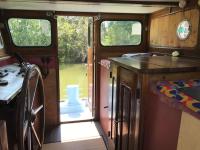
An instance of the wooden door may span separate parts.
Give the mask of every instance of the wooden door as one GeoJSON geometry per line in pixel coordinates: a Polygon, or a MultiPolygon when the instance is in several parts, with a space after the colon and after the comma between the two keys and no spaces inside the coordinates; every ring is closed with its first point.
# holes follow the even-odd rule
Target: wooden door
{"type": "Polygon", "coordinates": [[[130,71],[126,69],[120,67],[118,79],[119,77],[118,85],[119,93],[117,101],[118,106],[117,107],[117,121],[116,119],[117,125],[117,136],[116,149],[119,150],[134,150],[135,148],[135,138],[134,139],[135,134],[135,130],[136,110],[136,102],[137,104],[136,97],[137,77],[137,75],[130,71]]]}
{"type": "Polygon", "coordinates": [[[87,62],[87,66],[88,82],[88,99],[89,107],[92,112],[92,116],[94,116],[94,103],[92,102],[94,102],[93,98],[94,100],[94,83],[93,85],[94,81],[94,63],[93,59],[94,61],[93,48],[93,19],[91,16],[88,20],[88,51],[87,62]]]}
{"type": "Polygon", "coordinates": [[[115,149],[116,138],[117,136],[116,131],[117,127],[116,116],[116,107],[117,103],[116,100],[117,96],[116,98],[117,92],[117,73],[118,75],[117,71],[118,66],[117,66],[113,64],[111,64],[110,80],[109,83],[111,86],[111,96],[110,94],[108,102],[109,108],[108,112],[109,114],[109,125],[110,129],[109,144],[109,149],[113,150],[114,149],[115,149]]]}

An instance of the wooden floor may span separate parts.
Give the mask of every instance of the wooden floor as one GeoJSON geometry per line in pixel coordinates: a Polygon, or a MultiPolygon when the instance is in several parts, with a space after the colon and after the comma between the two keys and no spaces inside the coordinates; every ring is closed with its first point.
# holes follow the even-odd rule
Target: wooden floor
{"type": "Polygon", "coordinates": [[[101,135],[98,130],[96,124],[93,122],[82,122],[80,123],[75,123],[65,124],[61,124],[60,129],[60,141],[61,142],[44,144],[43,149],[44,150],[57,150],[55,149],[62,150],[106,150],[106,147],[103,140],[101,135]]]}

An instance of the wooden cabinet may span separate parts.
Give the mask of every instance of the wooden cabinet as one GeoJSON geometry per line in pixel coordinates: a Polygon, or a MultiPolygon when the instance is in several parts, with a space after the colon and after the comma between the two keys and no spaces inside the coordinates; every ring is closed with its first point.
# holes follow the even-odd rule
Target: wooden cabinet
{"type": "Polygon", "coordinates": [[[100,94],[100,122],[106,136],[106,140],[108,144],[109,149],[114,150],[112,149],[119,150],[137,150],[137,140],[135,134],[138,121],[135,115],[140,111],[137,111],[138,107],[137,102],[136,94],[138,81],[137,80],[137,75],[131,71],[119,66],[112,64],[112,67],[109,69],[104,66],[101,67],[100,94]]]}
{"type": "MultiPolygon", "coordinates": [[[[116,101],[113,102],[116,103],[116,107],[113,107],[113,112],[115,112],[113,116],[112,129],[113,130],[111,138],[115,137],[114,138],[113,143],[114,141],[115,149],[118,150],[135,150],[137,147],[137,140],[135,137],[136,126],[137,102],[136,94],[137,88],[137,75],[130,71],[121,67],[120,66],[117,70],[117,94],[112,96],[116,97],[116,101]]],[[[115,77],[115,73],[114,76],[112,77],[115,77]]]]}
{"type": "Polygon", "coordinates": [[[118,76],[117,70],[118,72],[117,68],[119,68],[113,64],[112,65],[110,71],[111,71],[110,74],[110,80],[111,90],[111,94],[109,98],[110,104],[109,102],[109,106],[110,110],[109,108],[110,120],[109,124],[110,126],[110,135],[108,141],[109,139],[109,149],[115,149],[115,145],[117,138],[117,125],[116,118],[117,112],[116,108],[117,104],[117,80],[118,82],[117,74],[118,76]]]}
{"type": "MultiPolygon", "coordinates": [[[[109,142],[109,149],[112,150],[177,150],[178,139],[182,110],[166,103],[167,101],[160,97],[160,93],[156,88],[157,81],[189,80],[190,79],[199,79],[200,73],[200,61],[194,62],[189,59],[183,58],[176,58],[165,56],[158,56],[154,57],[150,56],[135,56],[132,58],[111,58],[111,76],[107,75],[107,88],[102,87],[101,86],[101,91],[108,91],[106,92],[101,92],[101,98],[107,94],[107,98],[103,99],[108,105],[107,111],[103,111],[107,113],[107,120],[104,122],[107,127],[106,133],[111,133],[106,135],[109,142]]],[[[103,80],[101,85],[106,85],[103,80]]],[[[105,104],[102,100],[100,103],[105,104]]]]}

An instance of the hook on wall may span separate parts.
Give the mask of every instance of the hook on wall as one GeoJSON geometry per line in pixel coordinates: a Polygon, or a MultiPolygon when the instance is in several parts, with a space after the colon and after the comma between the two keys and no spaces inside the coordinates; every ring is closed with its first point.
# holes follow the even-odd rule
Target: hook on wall
{"type": "Polygon", "coordinates": [[[179,7],[181,8],[185,8],[187,4],[187,0],[179,0],[179,7]]]}

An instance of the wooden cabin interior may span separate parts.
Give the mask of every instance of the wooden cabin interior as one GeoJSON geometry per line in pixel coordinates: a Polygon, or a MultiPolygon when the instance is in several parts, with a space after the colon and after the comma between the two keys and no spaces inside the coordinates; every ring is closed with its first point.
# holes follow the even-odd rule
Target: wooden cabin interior
{"type": "Polygon", "coordinates": [[[200,150],[200,36],[200,0],[69,0],[0,0],[0,150],[115,150],[200,150]]]}

